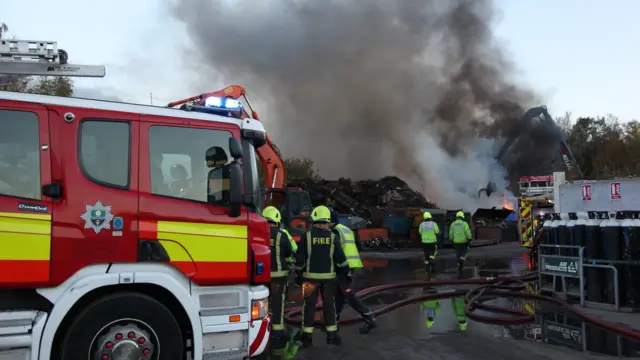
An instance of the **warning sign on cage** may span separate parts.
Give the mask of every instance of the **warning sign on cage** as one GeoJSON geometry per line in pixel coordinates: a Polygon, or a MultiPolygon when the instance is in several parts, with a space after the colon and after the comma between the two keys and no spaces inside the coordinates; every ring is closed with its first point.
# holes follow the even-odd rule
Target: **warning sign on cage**
{"type": "Polygon", "coordinates": [[[612,200],[620,200],[621,198],[621,187],[620,182],[611,182],[610,185],[610,196],[612,200]]]}
{"type": "Polygon", "coordinates": [[[591,185],[586,184],[581,186],[582,190],[582,200],[592,200],[591,196],[592,192],[591,194],[592,188],[591,190],[591,185]]]}

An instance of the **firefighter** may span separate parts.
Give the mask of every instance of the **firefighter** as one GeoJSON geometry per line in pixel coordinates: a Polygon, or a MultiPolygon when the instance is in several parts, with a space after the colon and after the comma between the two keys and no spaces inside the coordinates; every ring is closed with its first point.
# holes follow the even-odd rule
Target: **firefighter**
{"type": "Polygon", "coordinates": [[[458,262],[458,273],[461,274],[466,260],[469,245],[471,241],[472,237],[469,225],[464,219],[465,215],[461,210],[456,213],[456,220],[450,224],[449,237],[452,240],[458,262]]]}
{"type": "Polygon", "coordinates": [[[459,329],[463,331],[467,330],[467,318],[465,312],[465,301],[463,296],[459,296],[461,297],[456,297],[451,300],[453,309],[456,316],[457,321],[459,329]]]}
{"type": "Polygon", "coordinates": [[[293,255],[289,239],[286,233],[280,229],[281,214],[278,209],[272,206],[268,206],[263,210],[262,214],[269,224],[270,228],[271,262],[271,269],[270,300],[272,312],[272,328],[274,337],[281,337],[284,333],[284,309],[286,298],[287,283],[289,272],[289,266],[286,259],[293,255]]]}
{"type": "Polygon", "coordinates": [[[376,327],[376,323],[375,318],[371,310],[363,304],[361,300],[357,296],[353,281],[355,271],[363,268],[363,264],[360,257],[357,245],[355,234],[348,227],[338,223],[338,217],[336,212],[331,210],[331,221],[333,225],[333,231],[339,238],[342,249],[346,257],[349,268],[349,273],[338,277],[339,290],[336,294],[336,310],[338,323],[346,301],[356,311],[365,322],[364,326],[359,330],[361,334],[366,334],[376,327]]]}
{"type": "Polygon", "coordinates": [[[440,232],[439,228],[436,222],[433,221],[430,212],[423,212],[423,221],[419,226],[419,231],[424,252],[424,256],[425,270],[429,278],[433,272],[433,263],[436,258],[438,250],[438,236],[440,232]]]}
{"type": "Polygon", "coordinates": [[[338,289],[336,278],[336,273],[342,275],[348,273],[349,269],[346,257],[339,243],[339,239],[331,229],[331,211],[325,206],[318,206],[311,212],[312,227],[301,240],[296,256],[297,282],[301,284],[304,300],[303,307],[302,334],[301,338],[303,347],[312,346],[312,338],[318,293],[322,290],[323,311],[327,337],[327,344],[340,345],[341,340],[337,330],[335,296],[338,289]]]}

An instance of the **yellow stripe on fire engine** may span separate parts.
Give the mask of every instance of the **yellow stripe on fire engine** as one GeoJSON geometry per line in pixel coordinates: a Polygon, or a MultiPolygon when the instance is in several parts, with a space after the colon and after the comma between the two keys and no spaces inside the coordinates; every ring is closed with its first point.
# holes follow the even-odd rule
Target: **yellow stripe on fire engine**
{"type": "Polygon", "coordinates": [[[51,215],[43,214],[0,213],[0,260],[50,260],[51,238],[51,215]]]}
{"type": "Polygon", "coordinates": [[[247,240],[248,232],[247,226],[241,225],[190,223],[166,222],[157,222],[157,237],[161,242],[172,261],[218,262],[248,262],[247,240]]]}

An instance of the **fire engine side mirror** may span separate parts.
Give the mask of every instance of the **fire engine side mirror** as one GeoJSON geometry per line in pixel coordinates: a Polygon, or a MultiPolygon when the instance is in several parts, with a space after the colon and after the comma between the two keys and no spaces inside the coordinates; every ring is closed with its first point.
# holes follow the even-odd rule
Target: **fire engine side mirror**
{"type": "Polygon", "coordinates": [[[243,181],[241,164],[238,161],[234,161],[226,166],[229,172],[229,198],[230,210],[229,217],[239,217],[241,214],[241,206],[243,202],[243,181]]]}
{"type": "Polygon", "coordinates": [[[237,138],[231,137],[229,139],[229,152],[230,154],[233,159],[241,159],[243,156],[243,152],[242,147],[240,142],[237,138]]]}

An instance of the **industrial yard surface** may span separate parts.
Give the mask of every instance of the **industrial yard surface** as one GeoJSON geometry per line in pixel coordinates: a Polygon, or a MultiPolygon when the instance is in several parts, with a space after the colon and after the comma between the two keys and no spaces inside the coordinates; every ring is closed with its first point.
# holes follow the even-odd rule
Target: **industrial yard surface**
{"type": "MultiPolygon", "coordinates": [[[[378,317],[379,327],[366,336],[358,333],[359,325],[345,326],[341,328],[343,343],[340,347],[325,345],[325,334],[317,329],[314,335],[314,347],[309,349],[301,349],[294,358],[303,360],[348,359],[452,359],[489,359],[493,360],[532,359],[538,360],[555,359],[606,359],[620,356],[631,357],[640,357],[640,344],[617,336],[591,326],[582,327],[578,320],[565,317],[560,309],[535,304],[537,317],[535,324],[512,326],[499,326],[479,323],[469,320],[467,331],[459,330],[450,298],[440,301],[440,311],[432,327],[428,329],[419,303],[412,304],[378,317]],[[562,323],[563,327],[551,326],[562,323]]],[[[526,270],[526,262],[523,249],[513,243],[472,249],[464,277],[508,275],[519,275],[526,270]]],[[[366,270],[359,279],[359,288],[400,281],[424,278],[420,259],[395,259],[380,263],[366,270]]],[[[421,289],[395,290],[366,300],[367,305],[374,309],[396,301],[422,293],[421,289]]],[[[454,261],[448,250],[443,250],[437,265],[439,279],[455,278],[454,261]]],[[[496,299],[493,304],[505,307],[522,307],[523,303],[516,300],[496,299]]],[[[640,315],[625,314],[626,322],[631,327],[640,328],[640,315]]],[[[620,323],[622,316],[609,316],[609,312],[587,310],[592,314],[620,323]]],[[[348,307],[345,315],[353,315],[348,307]]],[[[272,360],[282,358],[271,355],[272,360]]]]}

